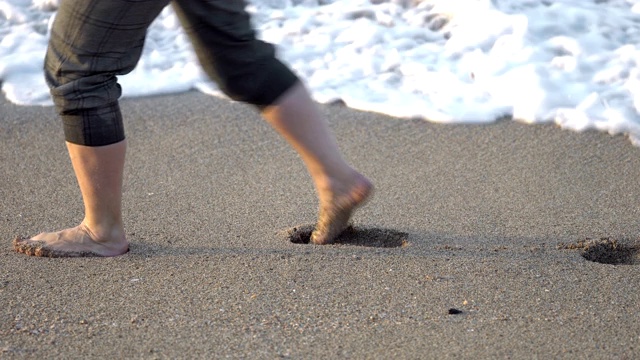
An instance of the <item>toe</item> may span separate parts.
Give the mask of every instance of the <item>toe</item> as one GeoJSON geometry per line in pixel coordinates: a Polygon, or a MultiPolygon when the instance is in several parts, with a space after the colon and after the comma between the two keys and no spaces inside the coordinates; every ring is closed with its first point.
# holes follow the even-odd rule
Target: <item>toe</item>
{"type": "Polygon", "coordinates": [[[23,253],[29,256],[45,256],[46,250],[44,246],[43,242],[25,238],[21,237],[16,237],[13,241],[13,246],[15,251],[19,253],[23,253]]]}

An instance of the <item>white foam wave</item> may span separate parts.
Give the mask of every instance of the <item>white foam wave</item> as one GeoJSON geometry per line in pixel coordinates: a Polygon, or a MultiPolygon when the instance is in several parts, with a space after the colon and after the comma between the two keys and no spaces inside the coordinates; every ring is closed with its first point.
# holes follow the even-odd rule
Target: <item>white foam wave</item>
{"type": "MultiPolygon", "coordinates": [[[[261,38],[277,44],[281,56],[308,84],[316,100],[323,102],[341,100],[353,108],[379,112],[399,117],[421,118],[441,122],[487,123],[507,114],[525,123],[555,122],[562,127],[579,131],[595,129],[613,134],[628,133],[632,141],[640,144],[640,12],[640,0],[585,1],[581,0],[381,0],[253,0],[248,7],[261,38]]],[[[54,0],[0,0],[0,79],[4,93],[14,103],[29,105],[50,104],[41,69],[47,41],[47,30],[59,2],[54,0]]],[[[150,27],[144,53],[138,67],[130,74],[120,78],[125,97],[177,92],[193,89],[219,95],[219,91],[203,74],[172,10],[167,7],[150,27]]]]}

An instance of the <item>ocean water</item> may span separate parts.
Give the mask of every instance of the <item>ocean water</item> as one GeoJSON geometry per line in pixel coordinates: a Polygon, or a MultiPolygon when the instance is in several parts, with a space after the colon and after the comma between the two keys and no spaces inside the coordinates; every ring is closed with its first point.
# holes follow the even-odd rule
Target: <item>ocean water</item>
{"type": "MultiPolygon", "coordinates": [[[[305,82],[316,100],[323,103],[341,101],[351,108],[373,111],[399,117],[446,123],[488,123],[506,115],[525,123],[553,122],[564,128],[580,131],[594,129],[612,134],[626,134],[636,146],[640,143],[640,0],[250,0],[247,7],[260,37],[277,45],[279,55],[305,82]]],[[[49,28],[60,0],[0,0],[0,80],[3,94],[9,101],[22,105],[50,106],[51,102],[43,79],[42,68],[49,28]]],[[[194,89],[216,96],[225,96],[204,75],[172,9],[168,6],[150,27],[142,57],[134,71],[119,78],[125,97],[184,92],[194,89]]]]}

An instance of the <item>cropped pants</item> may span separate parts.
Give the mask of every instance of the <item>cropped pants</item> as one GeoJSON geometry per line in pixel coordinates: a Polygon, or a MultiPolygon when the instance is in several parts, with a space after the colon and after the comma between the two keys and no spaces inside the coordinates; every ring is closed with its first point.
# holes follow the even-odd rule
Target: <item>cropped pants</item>
{"type": "Polygon", "coordinates": [[[171,3],[192,43],[203,69],[230,98],[263,108],[272,104],[299,80],[291,70],[276,58],[274,46],[257,39],[243,0],[62,0],[53,25],[45,60],[45,77],[57,110],[62,119],[66,140],[72,143],[89,146],[102,146],[122,141],[125,137],[122,116],[118,102],[121,92],[116,76],[128,73],[134,69],[141,55],[148,27],[167,4],[171,3]]]}

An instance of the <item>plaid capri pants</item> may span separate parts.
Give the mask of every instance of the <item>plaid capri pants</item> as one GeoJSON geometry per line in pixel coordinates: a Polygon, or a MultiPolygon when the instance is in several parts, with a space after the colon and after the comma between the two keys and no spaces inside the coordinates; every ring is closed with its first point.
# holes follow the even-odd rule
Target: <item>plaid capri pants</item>
{"type": "Polygon", "coordinates": [[[62,119],[66,140],[72,143],[89,146],[103,146],[121,141],[125,138],[122,116],[118,102],[121,92],[116,76],[125,74],[133,70],[141,56],[147,29],[164,7],[171,3],[192,43],[203,69],[220,87],[232,99],[263,108],[272,104],[299,80],[291,70],[276,58],[273,45],[257,39],[243,0],[62,0],[53,25],[45,60],[45,77],[55,105],[62,119]]]}

